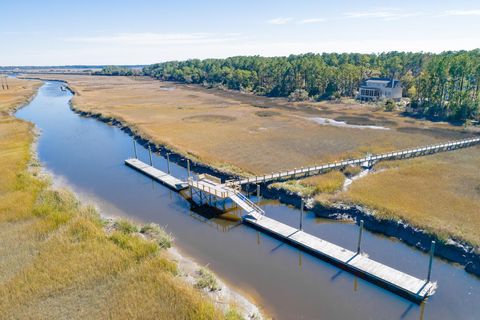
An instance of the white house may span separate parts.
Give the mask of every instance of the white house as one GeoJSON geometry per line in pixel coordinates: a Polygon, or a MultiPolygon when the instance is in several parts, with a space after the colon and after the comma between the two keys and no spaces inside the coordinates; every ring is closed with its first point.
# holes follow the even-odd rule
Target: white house
{"type": "Polygon", "coordinates": [[[402,88],[400,80],[385,78],[370,78],[365,80],[364,80],[359,89],[358,99],[362,101],[373,101],[381,99],[387,99],[400,100],[402,96],[402,88]]]}

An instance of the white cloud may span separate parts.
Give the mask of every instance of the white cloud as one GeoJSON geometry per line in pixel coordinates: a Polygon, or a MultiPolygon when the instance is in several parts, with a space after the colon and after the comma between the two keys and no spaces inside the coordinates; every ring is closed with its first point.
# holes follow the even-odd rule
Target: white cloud
{"type": "Polygon", "coordinates": [[[119,33],[110,35],[73,37],[66,38],[67,41],[76,42],[97,44],[120,45],[156,46],[161,45],[169,45],[174,44],[185,45],[200,44],[217,43],[238,40],[240,35],[239,33],[229,33],[225,34],[209,33],[152,33],[146,32],[144,33],[119,33]]]}
{"type": "Polygon", "coordinates": [[[480,9],[473,9],[469,10],[448,10],[444,12],[443,16],[480,16],[480,9]]]}
{"type": "Polygon", "coordinates": [[[297,22],[300,24],[309,24],[323,22],[326,20],[322,18],[310,18],[308,19],[304,19],[297,22]]]}
{"type": "Polygon", "coordinates": [[[421,15],[421,12],[404,12],[398,9],[384,9],[382,10],[361,11],[355,12],[348,12],[343,15],[347,18],[377,18],[386,21],[396,20],[404,18],[412,17],[421,15]]]}
{"type": "Polygon", "coordinates": [[[271,19],[267,21],[267,23],[275,25],[281,25],[286,24],[293,20],[291,17],[279,17],[277,18],[271,19]]]}

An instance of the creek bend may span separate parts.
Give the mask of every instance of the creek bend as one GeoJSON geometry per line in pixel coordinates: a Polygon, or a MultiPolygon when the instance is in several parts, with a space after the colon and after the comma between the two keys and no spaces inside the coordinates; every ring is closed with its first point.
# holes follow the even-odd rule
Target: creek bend
{"type": "MultiPolygon", "coordinates": [[[[38,143],[38,156],[44,167],[83,199],[90,199],[102,212],[112,215],[126,216],[137,221],[159,223],[175,236],[175,244],[181,252],[210,268],[229,284],[248,294],[277,319],[475,319],[480,313],[480,281],[460,268],[439,259],[434,259],[432,279],[438,281],[439,286],[435,294],[422,305],[415,304],[290,246],[239,223],[240,212],[209,219],[192,211],[189,203],[179,194],[125,166],[122,161],[132,156],[132,138],[122,130],[91,118],[82,117],[72,111],[69,105],[72,93],[61,90],[62,82],[46,81],[32,101],[16,113],[16,117],[33,122],[41,131],[38,143]]],[[[365,231],[361,245],[371,258],[420,278],[426,278],[428,255],[393,239],[365,231]]],[[[306,212],[303,221],[304,231],[349,249],[354,249],[359,228],[353,224],[318,218],[312,212],[306,212]]],[[[299,210],[267,199],[261,205],[270,217],[293,226],[298,226],[299,210]]],[[[154,154],[153,164],[165,172],[168,165],[163,157],[154,154]]],[[[188,175],[185,169],[172,163],[171,171],[174,176],[184,178],[188,175]]],[[[141,161],[148,162],[148,151],[138,144],[138,154],[141,161]]]]}

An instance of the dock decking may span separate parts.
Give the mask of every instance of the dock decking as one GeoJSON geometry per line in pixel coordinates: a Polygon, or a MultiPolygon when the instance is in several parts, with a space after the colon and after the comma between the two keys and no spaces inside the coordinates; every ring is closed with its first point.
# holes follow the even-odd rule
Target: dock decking
{"type": "Polygon", "coordinates": [[[137,159],[125,159],[125,164],[150,177],[160,182],[177,191],[179,191],[187,188],[188,186],[187,182],[183,181],[149,165],[137,159]]]}
{"type": "MultiPolygon", "coordinates": [[[[259,177],[254,177],[222,183],[220,179],[205,174],[197,176],[196,180],[191,176],[185,182],[136,159],[125,159],[125,164],[158,181],[177,191],[190,187],[190,194],[193,200],[193,191],[196,190],[202,204],[204,198],[211,205],[217,203],[217,199],[221,199],[225,211],[225,202],[228,198],[247,213],[241,218],[244,223],[269,234],[283,241],[299,248],[371,282],[416,302],[421,302],[435,291],[436,283],[420,279],[373,260],[358,252],[354,252],[336,245],[300,230],[265,216],[265,211],[241,193],[241,184],[259,183],[277,180],[285,180],[320,173],[328,170],[341,168],[351,164],[358,165],[370,165],[376,161],[408,158],[467,147],[480,143],[480,138],[472,138],[452,142],[370,156],[358,159],[353,159],[311,167],[276,173],[259,177]]],[[[431,260],[433,256],[433,245],[432,243],[431,260]]],[[[360,249],[361,233],[358,245],[360,249]]],[[[430,268],[428,278],[430,279],[430,268]]]]}
{"type": "Polygon", "coordinates": [[[416,157],[463,148],[469,147],[480,143],[480,138],[470,138],[461,140],[426,146],[369,156],[362,158],[344,160],[311,167],[297,169],[297,168],[290,170],[268,174],[261,176],[256,176],[242,179],[226,181],[225,185],[232,187],[247,184],[255,184],[276,181],[282,181],[292,179],[302,178],[306,176],[314,175],[334,169],[340,169],[349,165],[362,165],[367,164],[368,166],[377,161],[402,159],[416,157]]]}
{"type": "Polygon", "coordinates": [[[420,302],[433,293],[436,287],[435,283],[422,280],[375,261],[365,256],[341,247],[302,231],[265,216],[253,213],[244,216],[242,221],[258,229],[266,232],[281,240],[291,244],[317,256],[361,277],[389,290],[412,300],[416,302],[420,302]]]}

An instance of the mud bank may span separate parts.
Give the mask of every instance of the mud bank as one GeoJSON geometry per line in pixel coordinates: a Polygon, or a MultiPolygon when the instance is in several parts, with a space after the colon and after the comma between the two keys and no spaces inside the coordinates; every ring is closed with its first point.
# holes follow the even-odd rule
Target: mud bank
{"type": "MultiPolygon", "coordinates": [[[[99,113],[86,112],[79,109],[72,104],[71,105],[71,110],[81,116],[95,119],[105,123],[119,128],[133,138],[137,143],[146,148],[150,148],[151,151],[165,157],[168,152],[170,161],[186,169],[187,167],[187,159],[190,159],[190,166],[192,170],[200,174],[205,173],[220,177],[224,181],[229,179],[238,178],[238,176],[221,170],[215,167],[198,161],[194,156],[186,154],[166,146],[153,143],[151,140],[143,136],[138,130],[134,129],[120,121],[114,118],[105,116],[99,113]]],[[[133,154],[133,148],[132,150],[132,156],[133,154]]]]}
{"type": "MultiPolygon", "coordinates": [[[[213,291],[205,289],[201,289],[205,295],[210,298],[213,304],[225,314],[233,309],[237,312],[245,319],[264,319],[266,313],[257,306],[252,298],[245,293],[238,291],[235,287],[230,285],[224,280],[215,275],[215,279],[218,285],[218,289],[213,291]]],[[[41,134],[41,130],[33,124],[32,129],[33,141],[31,145],[31,160],[28,169],[33,175],[39,178],[51,182],[51,190],[66,190],[70,192],[70,187],[61,177],[56,175],[41,164],[38,155],[38,141],[41,134]]],[[[201,278],[199,271],[203,267],[192,258],[183,254],[177,247],[171,247],[166,250],[169,256],[177,265],[181,279],[185,282],[194,287],[201,278]]],[[[92,205],[98,213],[105,226],[103,232],[112,233],[115,228],[116,222],[126,218],[140,230],[142,225],[138,220],[131,220],[127,217],[122,216],[118,216],[102,210],[94,204],[94,199],[91,204],[89,200],[83,203],[88,205],[92,205]]],[[[140,143],[145,146],[152,146],[152,152],[155,145],[138,135],[136,135],[128,128],[121,126],[120,121],[110,121],[104,117],[96,117],[93,115],[87,115],[109,124],[118,126],[135,138],[140,143]]],[[[20,105],[10,111],[10,115],[15,117],[15,112],[29,104],[37,95],[38,91],[20,105]]],[[[134,234],[141,238],[149,240],[155,240],[137,230],[134,234]]],[[[74,95],[75,93],[64,81],[58,80],[47,80],[58,82],[65,83],[65,89],[69,91],[74,95]]],[[[172,152],[165,148],[158,147],[157,151],[163,155],[167,152],[172,152]]],[[[173,158],[181,165],[183,159],[180,154],[176,154],[177,158],[173,158]]],[[[74,195],[83,202],[85,200],[82,195],[76,194],[74,195]]],[[[70,103],[72,110],[81,115],[85,115],[80,111],[76,111],[70,103]]],[[[36,80],[43,80],[39,78],[32,78],[36,80]]],[[[170,153],[171,160],[174,153],[170,153]]]]}
{"type": "MultiPolygon", "coordinates": [[[[472,246],[454,239],[444,240],[419,228],[417,228],[401,220],[392,220],[377,218],[375,214],[367,209],[357,205],[350,205],[342,203],[327,205],[312,201],[306,201],[308,209],[315,213],[319,217],[338,220],[351,220],[358,224],[360,220],[364,220],[364,226],[367,230],[387,236],[396,238],[409,245],[426,252],[430,250],[431,241],[436,241],[435,255],[446,260],[462,265],[466,271],[480,277],[480,256],[472,246]]],[[[301,204],[301,197],[284,189],[266,188],[263,193],[265,197],[277,199],[281,202],[299,208],[301,204]]]]}
{"type": "MultiPolygon", "coordinates": [[[[410,225],[400,220],[393,220],[381,219],[365,208],[355,205],[348,205],[339,203],[328,206],[308,200],[307,205],[310,210],[320,217],[338,220],[352,219],[358,224],[360,220],[364,220],[364,226],[367,230],[396,238],[409,245],[426,252],[430,249],[431,241],[436,241],[436,248],[435,255],[439,257],[464,266],[466,271],[480,277],[480,254],[476,253],[474,248],[467,244],[453,239],[446,242],[438,237],[423,230],[410,225]]],[[[224,181],[230,179],[239,179],[238,175],[223,171],[211,165],[198,161],[194,156],[154,143],[134,128],[112,117],[107,117],[99,113],[85,112],[70,103],[71,110],[83,117],[90,117],[119,128],[131,136],[141,145],[164,157],[169,153],[170,160],[183,168],[187,167],[187,157],[191,162],[191,169],[198,173],[206,173],[219,177],[224,181]]],[[[262,196],[269,199],[277,199],[282,203],[292,205],[300,209],[301,197],[286,190],[269,188],[268,184],[260,184],[262,196]]],[[[242,187],[248,192],[254,192],[253,188],[249,190],[247,185],[242,187]]],[[[73,90],[65,83],[68,90],[75,94],[73,90]]]]}

